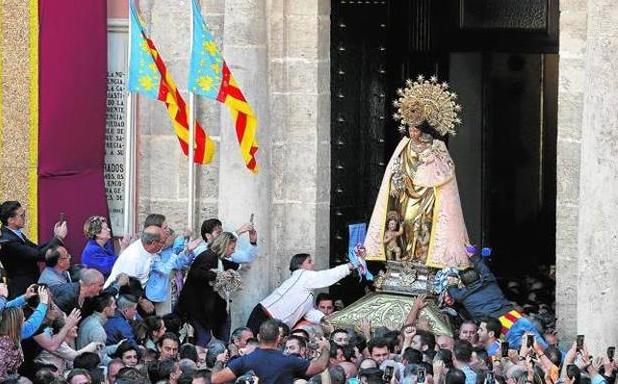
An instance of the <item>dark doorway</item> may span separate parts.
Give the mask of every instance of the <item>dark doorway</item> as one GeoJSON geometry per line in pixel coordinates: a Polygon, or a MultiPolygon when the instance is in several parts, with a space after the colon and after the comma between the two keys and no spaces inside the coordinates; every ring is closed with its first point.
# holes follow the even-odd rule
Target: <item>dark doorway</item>
{"type": "MultiPolygon", "coordinates": [[[[490,2],[478,0],[457,0],[361,1],[333,0],[331,4],[331,264],[336,266],[345,260],[348,248],[348,225],[357,222],[368,222],[386,164],[400,138],[392,117],[395,92],[407,78],[415,78],[418,74],[433,75],[450,82],[464,108],[462,128],[447,144],[457,167],[457,175],[464,213],[471,242],[494,248],[492,268],[505,278],[519,279],[536,269],[540,264],[553,264],[555,260],[555,187],[557,100],[558,2],[550,0],[498,0],[490,2]]],[[[333,293],[351,302],[363,294],[351,280],[345,280],[332,289],[333,293]]]]}

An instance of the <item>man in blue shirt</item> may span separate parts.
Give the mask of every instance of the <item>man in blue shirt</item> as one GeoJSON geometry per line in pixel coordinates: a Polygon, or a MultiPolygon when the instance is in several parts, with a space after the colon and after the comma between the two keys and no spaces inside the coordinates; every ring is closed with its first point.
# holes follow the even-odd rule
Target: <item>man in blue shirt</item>
{"type": "Polygon", "coordinates": [[[476,384],[477,375],[470,366],[471,359],[472,355],[472,345],[467,341],[458,340],[455,343],[453,350],[453,363],[456,368],[464,372],[466,378],[465,380],[465,384],[476,384]]]}
{"type": "Polygon", "coordinates": [[[498,339],[501,333],[501,329],[502,327],[499,321],[494,318],[488,317],[481,320],[478,331],[479,341],[487,351],[489,357],[495,356],[499,353],[501,353],[500,347],[500,343],[498,339]]]}
{"type": "Polygon", "coordinates": [[[318,342],[320,356],[312,362],[295,356],[285,356],[278,348],[281,339],[278,320],[270,319],[261,324],[258,337],[261,345],[251,353],[230,361],[227,367],[222,369],[219,360],[214,368],[214,372],[211,380],[213,384],[230,382],[250,371],[254,372],[261,384],[288,384],[293,382],[294,378],[305,377],[310,377],[320,373],[326,369],[328,365],[330,352],[330,342],[323,338],[318,342]]]}
{"type": "Polygon", "coordinates": [[[116,303],[117,307],[114,315],[109,318],[103,327],[107,335],[106,345],[115,345],[119,343],[123,340],[126,340],[130,346],[137,348],[138,346],[136,342],[134,333],[132,328],[130,322],[134,320],[137,313],[137,299],[130,295],[120,295],[116,303]]]}
{"type": "MultiPolygon", "coordinates": [[[[257,244],[257,232],[252,223],[246,223],[232,233],[239,239],[235,250],[230,257],[230,261],[239,264],[248,264],[255,260],[257,256],[258,247],[257,244]],[[244,233],[248,233],[249,245],[242,241],[240,236],[244,233]]],[[[195,248],[194,252],[197,256],[208,248],[208,244],[222,232],[222,222],[215,218],[204,220],[201,226],[201,234],[203,241],[200,245],[195,248]]]]}

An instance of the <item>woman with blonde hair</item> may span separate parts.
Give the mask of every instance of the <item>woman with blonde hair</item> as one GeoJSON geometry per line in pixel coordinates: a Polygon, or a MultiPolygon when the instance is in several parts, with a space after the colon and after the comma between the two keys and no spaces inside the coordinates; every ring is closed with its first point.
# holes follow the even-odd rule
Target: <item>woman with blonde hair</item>
{"type": "MultiPolygon", "coordinates": [[[[114,249],[111,232],[109,225],[106,218],[102,216],[90,216],[86,221],[83,228],[85,236],[88,240],[81,254],[81,262],[89,268],[94,268],[101,272],[105,277],[109,276],[114,263],[117,258],[114,249]]],[[[127,235],[121,242],[121,253],[128,245],[129,239],[127,235]]]]}
{"type": "Polygon", "coordinates": [[[183,317],[187,319],[194,328],[196,333],[196,345],[206,347],[212,336],[227,343],[229,338],[230,328],[230,317],[228,312],[226,300],[215,290],[214,286],[217,281],[217,275],[222,274],[219,278],[233,278],[233,272],[228,271],[238,269],[239,265],[229,260],[235,249],[237,238],[231,232],[223,232],[213,240],[208,249],[199,254],[194,261],[188,273],[186,281],[178,301],[177,310],[183,317]]]}

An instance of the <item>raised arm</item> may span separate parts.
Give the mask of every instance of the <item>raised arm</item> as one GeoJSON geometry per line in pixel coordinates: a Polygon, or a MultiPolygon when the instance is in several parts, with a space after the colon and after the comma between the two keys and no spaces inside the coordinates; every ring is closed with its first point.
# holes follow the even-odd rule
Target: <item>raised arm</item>
{"type": "Polygon", "coordinates": [[[328,366],[330,354],[330,343],[327,339],[323,338],[318,341],[318,345],[320,349],[320,353],[319,357],[315,360],[311,362],[305,373],[305,376],[310,377],[318,374],[325,370],[328,366]]]}
{"type": "Polygon", "coordinates": [[[348,275],[354,267],[351,263],[347,263],[327,270],[317,271],[305,271],[306,276],[305,283],[306,287],[311,289],[315,289],[329,287],[348,275]]]}

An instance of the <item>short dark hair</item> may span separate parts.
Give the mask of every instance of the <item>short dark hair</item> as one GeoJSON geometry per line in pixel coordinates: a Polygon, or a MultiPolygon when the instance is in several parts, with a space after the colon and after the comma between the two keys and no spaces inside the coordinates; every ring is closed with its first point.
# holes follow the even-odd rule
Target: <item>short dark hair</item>
{"type": "Polygon", "coordinates": [[[250,328],[246,327],[238,327],[231,333],[230,337],[230,341],[232,342],[236,339],[239,339],[242,335],[242,333],[246,331],[251,332],[253,331],[250,328]]]}
{"type": "Polygon", "coordinates": [[[388,344],[386,340],[382,338],[374,338],[368,342],[368,350],[370,354],[371,354],[374,348],[385,348],[385,346],[388,350],[388,344]]]}
{"type": "Polygon", "coordinates": [[[422,330],[417,330],[415,336],[419,336],[420,340],[421,346],[427,345],[428,349],[430,350],[435,349],[436,342],[434,334],[428,331],[422,330]]]}
{"type": "Polygon", "coordinates": [[[477,270],[473,267],[469,267],[459,272],[459,275],[462,283],[466,286],[467,286],[479,280],[480,280],[480,276],[477,270]]]}
{"type": "Polygon", "coordinates": [[[465,384],[466,380],[466,376],[464,372],[461,370],[456,368],[452,368],[448,370],[448,371],[445,378],[445,384],[465,384]]]}
{"type": "Polygon", "coordinates": [[[501,334],[502,325],[498,319],[491,317],[485,317],[481,319],[481,323],[485,322],[487,332],[493,332],[495,338],[499,338],[501,334]]]}
{"type": "Polygon", "coordinates": [[[167,358],[160,361],[156,360],[149,363],[147,367],[148,377],[151,383],[156,383],[162,380],[169,380],[170,376],[174,370],[175,360],[171,358],[167,358]]]}
{"type": "Polygon", "coordinates": [[[300,336],[294,335],[292,335],[287,338],[286,342],[289,341],[297,341],[297,344],[298,342],[300,348],[306,348],[307,344],[307,342],[305,338],[300,336]]]}
{"type": "Polygon", "coordinates": [[[378,368],[369,368],[367,369],[363,369],[359,371],[358,376],[360,379],[365,378],[365,382],[369,384],[382,384],[384,383],[383,376],[383,371],[378,368]]]}
{"type": "Polygon", "coordinates": [[[147,378],[137,369],[133,367],[122,367],[118,372],[116,379],[116,384],[150,384],[147,378]]]}
{"type": "Polygon", "coordinates": [[[47,249],[47,250],[45,254],[45,260],[46,266],[51,267],[55,267],[57,264],[61,256],[59,249],[62,245],[54,245],[47,249]]]}
{"type": "Polygon", "coordinates": [[[146,218],[144,224],[144,229],[150,226],[153,226],[162,227],[163,223],[165,222],[166,218],[165,216],[161,214],[153,213],[154,214],[149,214],[146,218]]]}
{"type": "Polygon", "coordinates": [[[198,355],[196,347],[192,344],[185,343],[180,347],[179,352],[179,359],[181,360],[186,358],[191,360],[197,363],[198,359],[198,355]]]}
{"type": "Polygon", "coordinates": [[[193,379],[204,379],[207,384],[211,383],[211,371],[206,369],[201,369],[196,371],[192,374],[193,379]]]}
{"type": "Polygon", "coordinates": [[[486,363],[487,363],[489,355],[488,354],[487,350],[483,347],[473,347],[473,351],[476,355],[478,360],[480,360],[486,363]]]}
{"type": "Polygon", "coordinates": [[[207,219],[202,222],[201,229],[201,235],[203,240],[207,242],[206,234],[212,234],[212,233],[217,226],[222,227],[222,223],[219,219],[215,218],[210,218],[212,219],[207,219]]]}
{"type": "Polygon", "coordinates": [[[472,353],[472,347],[471,343],[465,340],[457,340],[454,344],[453,352],[454,358],[461,362],[470,362],[472,353]]]}
{"type": "Polygon", "coordinates": [[[138,359],[140,356],[140,352],[136,347],[131,345],[129,342],[125,341],[121,343],[120,343],[116,349],[116,350],[113,356],[121,359],[124,354],[125,353],[129,351],[134,351],[137,353],[138,359]]]}
{"type": "Polygon", "coordinates": [[[34,377],[33,378],[32,383],[35,384],[50,384],[54,382],[56,378],[56,377],[53,372],[50,368],[39,368],[36,372],[34,377]]]}
{"type": "Polygon", "coordinates": [[[407,360],[407,364],[418,364],[423,361],[423,354],[419,351],[411,347],[407,347],[404,351],[402,356],[403,360],[407,360]]]}
{"type": "Polygon", "coordinates": [[[90,380],[92,380],[92,378],[89,371],[85,369],[81,368],[73,368],[69,373],[66,379],[68,383],[70,383],[73,377],[81,375],[85,376],[90,380]]]}
{"type": "Polygon", "coordinates": [[[166,332],[160,337],[157,343],[160,348],[163,344],[163,341],[167,339],[171,340],[176,342],[178,346],[180,346],[180,342],[178,336],[175,334],[170,332],[166,332]]]}
{"type": "Polygon", "coordinates": [[[154,316],[149,316],[144,319],[143,322],[143,326],[145,327],[146,331],[146,338],[150,338],[154,332],[159,331],[164,323],[163,324],[163,320],[160,316],[156,316],[152,315],[154,316]]]}
{"type": "Polygon", "coordinates": [[[7,226],[9,218],[15,217],[17,211],[22,205],[17,201],[4,201],[0,206],[0,221],[3,226],[7,226]]]}
{"type": "Polygon", "coordinates": [[[101,313],[103,310],[111,305],[114,299],[112,295],[107,293],[103,293],[93,298],[94,308],[95,311],[101,313]]]}
{"type": "Polygon", "coordinates": [[[182,319],[177,313],[168,313],[163,316],[162,319],[167,330],[167,332],[171,332],[177,335],[177,337],[183,324],[182,319]]]}
{"type": "Polygon", "coordinates": [[[310,257],[310,254],[306,253],[299,253],[292,256],[289,267],[290,272],[293,272],[301,268],[302,264],[304,263],[306,259],[310,257]]]}
{"type": "Polygon", "coordinates": [[[274,319],[268,319],[261,324],[259,330],[259,338],[261,342],[270,343],[275,342],[279,336],[279,321],[274,319]]]}
{"type": "Polygon", "coordinates": [[[305,340],[309,340],[309,334],[306,330],[299,328],[291,331],[291,335],[294,336],[294,335],[299,336],[301,336],[297,334],[302,334],[302,336],[305,340]]]}
{"type": "Polygon", "coordinates": [[[81,368],[89,370],[94,369],[98,367],[101,361],[99,356],[97,353],[89,352],[84,352],[74,358],[73,364],[74,368],[81,368]]]}
{"type": "Polygon", "coordinates": [[[334,300],[332,296],[328,293],[322,292],[317,295],[315,300],[316,306],[322,301],[331,301],[334,305],[334,300]]]}
{"type": "Polygon", "coordinates": [[[441,349],[437,351],[436,356],[434,356],[434,360],[435,359],[441,360],[444,364],[446,368],[453,368],[453,356],[451,351],[446,349],[441,349]]]}

